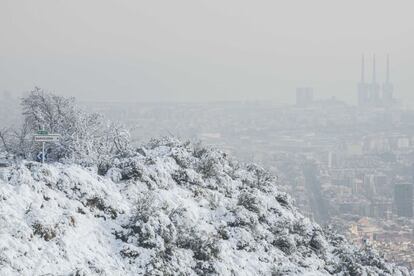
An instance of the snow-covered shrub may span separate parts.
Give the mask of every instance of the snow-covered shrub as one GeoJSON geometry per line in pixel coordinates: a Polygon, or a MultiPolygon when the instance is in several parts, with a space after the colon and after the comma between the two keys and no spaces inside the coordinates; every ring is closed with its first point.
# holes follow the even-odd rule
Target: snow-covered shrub
{"type": "Polygon", "coordinates": [[[198,172],[202,174],[205,178],[208,178],[213,177],[217,175],[217,171],[216,167],[217,165],[215,162],[216,160],[212,158],[205,158],[203,159],[202,159],[198,168],[198,172]]]}
{"type": "Polygon", "coordinates": [[[269,172],[255,164],[251,164],[247,165],[246,170],[250,173],[249,178],[247,178],[243,179],[244,183],[249,186],[253,188],[257,188],[266,191],[266,187],[275,181],[275,177],[269,173],[269,172]]]}
{"type": "Polygon", "coordinates": [[[45,226],[38,222],[37,222],[33,224],[33,234],[36,235],[40,236],[42,238],[46,241],[49,241],[56,237],[56,232],[54,228],[57,226],[45,226]]]}
{"type": "Polygon", "coordinates": [[[256,196],[251,192],[249,192],[245,191],[240,194],[238,200],[238,204],[244,207],[248,210],[252,212],[259,213],[260,209],[259,201],[258,200],[256,196]]]}
{"type": "Polygon", "coordinates": [[[222,170],[226,168],[224,166],[226,155],[225,153],[216,151],[208,148],[204,148],[202,149],[194,149],[194,157],[198,159],[197,165],[195,169],[197,173],[201,174],[205,178],[216,178],[222,176],[223,172],[222,170]]]}
{"type": "Polygon", "coordinates": [[[156,207],[154,203],[155,198],[153,194],[151,193],[142,193],[144,194],[139,194],[135,202],[134,206],[134,210],[133,217],[132,219],[133,223],[140,222],[138,221],[148,222],[149,218],[154,215],[156,211],[156,207]]]}
{"type": "Polygon", "coordinates": [[[178,227],[177,232],[177,239],[176,244],[178,248],[188,249],[193,252],[193,256],[196,260],[205,261],[209,261],[213,259],[213,258],[217,258],[220,251],[218,244],[218,239],[215,235],[205,232],[201,231],[195,226],[188,227],[178,227]]]}
{"type": "Polygon", "coordinates": [[[288,235],[282,235],[277,237],[276,237],[272,244],[278,248],[286,254],[289,255],[293,254],[297,250],[295,241],[292,236],[288,235]]]}
{"type": "Polygon", "coordinates": [[[201,231],[198,227],[190,222],[189,213],[187,209],[182,207],[172,208],[168,206],[160,207],[158,201],[152,192],[146,192],[139,195],[129,224],[124,226],[124,234],[116,233],[123,240],[141,247],[153,250],[158,259],[152,259],[147,268],[148,275],[159,275],[156,273],[167,272],[178,271],[182,270],[177,263],[182,262],[178,256],[184,252],[191,252],[190,256],[196,260],[196,265],[193,269],[201,272],[214,271],[211,261],[219,256],[220,250],[218,245],[219,235],[215,233],[209,233],[201,231]]]}
{"type": "Polygon", "coordinates": [[[213,210],[214,210],[222,206],[223,204],[223,195],[219,193],[213,192],[209,191],[211,192],[207,192],[205,196],[208,201],[210,209],[213,210]]]}
{"type": "Polygon", "coordinates": [[[179,144],[174,147],[173,148],[171,152],[171,156],[175,161],[181,168],[186,169],[193,165],[194,159],[191,150],[191,146],[190,142],[186,142],[182,144],[179,144]]]}
{"type": "Polygon", "coordinates": [[[276,201],[280,203],[281,206],[288,207],[292,206],[293,203],[291,197],[287,194],[283,192],[278,192],[275,197],[276,201]]]}
{"type": "Polygon", "coordinates": [[[249,211],[245,208],[241,206],[237,206],[230,210],[231,214],[232,214],[231,219],[228,220],[227,225],[230,227],[247,227],[252,228],[258,223],[258,219],[257,214],[254,213],[249,211]]]}
{"type": "Polygon", "coordinates": [[[144,172],[144,167],[142,163],[138,160],[131,157],[131,158],[124,159],[118,166],[121,171],[121,180],[141,180],[144,172]]]}
{"type": "Polygon", "coordinates": [[[159,207],[156,201],[154,195],[149,192],[147,193],[140,194],[135,202],[133,212],[129,224],[125,226],[126,232],[124,235],[126,239],[142,247],[151,249],[154,248],[163,251],[167,249],[169,244],[173,243],[176,238],[176,230],[174,225],[171,221],[166,213],[169,212],[159,207]]]}
{"type": "Polygon", "coordinates": [[[323,235],[322,231],[316,230],[313,234],[311,239],[309,243],[310,248],[314,250],[319,256],[325,256],[328,245],[328,244],[324,238],[323,235]]]}
{"type": "Polygon", "coordinates": [[[96,209],[101,211],[105,214],[110,216],[113,220],[114,219],[118,216],[118,211],[112,207],[107,205],[102,198],[101,198],[97,196],[92,196],[94,197],[88,198],[86,200],[85,206],[90,208],[92,209],[96,209]]]}
{"type": "Polygon", "coordinates": [[[43,90],[37,87],[21,100],[24,120],[22,127],[18,130],[10,130],[6,133],[3,131],[0,136],[2,142],[8,150],[20,156],[30,159],[36,157],[41,150],[41,143],[33,143],[33,135],[40,130],[45,130],[51,133],[55,133],[61,135],[58,143],[47,143],[48,160],[71,162],[81,164],[87,166],[97,166],[99,174],[104,175],[111,166],[112,159],[116,156],[125,154],[130,151],[129,140],[129,134],[127,130],[120,125],[106,121],[101,114],[85,112],[78,107],[74,98],[67,98],[43,91],[43,90]]]}

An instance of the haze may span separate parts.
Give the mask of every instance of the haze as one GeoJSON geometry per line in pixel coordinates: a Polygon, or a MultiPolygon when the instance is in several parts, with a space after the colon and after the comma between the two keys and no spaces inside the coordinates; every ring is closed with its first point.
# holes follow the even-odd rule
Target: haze
{"type": "Polygon", "coordinates": [[[356,103],[356,84],[359,79],[361,54],[365,52],[369,79],[371,55],[377,53],[378,78],[381,83],[384,79],[385,55],[389,52],[391,59],[391,78],[395,86],[395,97],[414,101],[413,76],[414,20],[412,16],[414,6],[412,1],[330,1],[326,0],[300,1],[86,1],[59,1],[55,0],[27,1],[0,0],[0,88],[17,94],[31,89],[36,85],[63,95],[74,96],[84,100],[119,101],[207,101],[268,100],[279,102],[293,102],[296,86],[313,86],[316,98],[335,96],[352,103],[356,103]]]}

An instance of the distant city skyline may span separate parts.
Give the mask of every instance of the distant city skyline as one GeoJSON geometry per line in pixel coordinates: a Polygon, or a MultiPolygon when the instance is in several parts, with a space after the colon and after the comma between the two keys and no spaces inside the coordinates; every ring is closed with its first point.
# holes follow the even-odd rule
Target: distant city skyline
{"type": "Polygon", "coordinates": [[[91,0],[87,2],[78,0],[68,1],[41,0],[35,2],[3,0],[0,4],[0,32],[2,36],[0,47],[0,91],[7,90],[15,94],[29,90],[36,86],[67,96],[74,96],[82,100],[125,101],[174,101],[178,102],[268,100],[283,103],[294,103],[296,87],[313,87],[316,99],[334,96],[353,104],[357,103],[355,87],[359,79],[360,56],[363,52],[368,57],[375,53],[377,57],[378,79],[384,79],[387,53],[392,57],[392,77],[396,98],[403,98],[405,102],[414,102],[414,56],[412,50],[414,46],[412,15],[414,4],[410,1],[393,2],[381,0],[335,2],[323,0],[307,1],[264,1],[259,4],[247,1],[196,1],[182,0],[160,4],[146,1],[126,1],[116,2],[91,0]]]}

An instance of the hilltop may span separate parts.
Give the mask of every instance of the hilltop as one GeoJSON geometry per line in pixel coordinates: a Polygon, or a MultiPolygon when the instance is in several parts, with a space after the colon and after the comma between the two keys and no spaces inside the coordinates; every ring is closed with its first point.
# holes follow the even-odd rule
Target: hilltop
{"type": "Polygon", "coordinates": [[[407,269],[388,264],[368,245],[359,249],[329,229],[324,229],[301,214],[294,205],[290,196],[278,190],[278,179],[258,166],[241,164],[221,151],[199,145],[168,138],[152,141],[122,156],[113,157],[105,170],[69,163],[42,164],[30,161],[18,161],[5,168],[0,168],[0,275],[330,275],[410,275],[407,269]]]}

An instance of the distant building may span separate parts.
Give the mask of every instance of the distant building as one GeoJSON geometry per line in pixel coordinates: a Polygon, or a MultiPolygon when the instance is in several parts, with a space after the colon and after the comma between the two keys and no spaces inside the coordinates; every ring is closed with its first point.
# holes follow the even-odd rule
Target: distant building
{"type": "Polygon", "coordinates": [[[394,205],[398,216],[407,217],[413,217],[413,184],[396,184],[394,187],[394,205]]]}
{"type": "Polygon", "coordinates": [[[392,210],[392,201],[391,199],[381,198],[375,198],[371,201],[370,208],[370,217],[378,218],[383,219],[388,219],[390,218],[390,214],[392,210]]]}
{"type": "Polygon", "coordinates": [[[313,88],[309,87],[300,87],[296,89],[296,105],[301,107],[305,107],[313,103],[313,88]]]}

